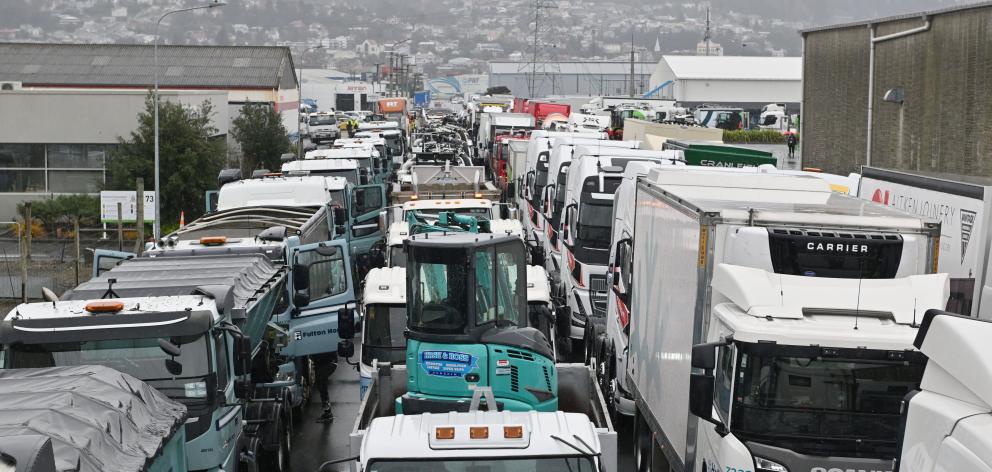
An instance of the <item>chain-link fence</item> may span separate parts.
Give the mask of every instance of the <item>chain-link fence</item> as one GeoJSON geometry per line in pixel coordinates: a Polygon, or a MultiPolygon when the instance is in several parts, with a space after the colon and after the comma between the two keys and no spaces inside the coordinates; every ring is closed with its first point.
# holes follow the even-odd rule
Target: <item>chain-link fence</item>
{"type": "MultiPolygon", "coordinates": [[[[46,238],[33,240],[31,244],[30,257],[26,265],[26,291],[29,301],[41,300],[43,286],[61,296],[64,292],[89,279],[92,271],[93,252],[97,249],[117,250],[122,246],[125,251],[134,251],[134,240],[118,241],[116,231],[110,230],[94,229],[80,231],[79,256],[77,265],[76,246],[75,238],[46,238]],[[102,239],[105,232],[108,239],[102,239]]],[[[0,318],[22,300],[22,278],[24,262],[21,253],[21,244],[14,235],[8,234],[0,238],[0,318]]]]}

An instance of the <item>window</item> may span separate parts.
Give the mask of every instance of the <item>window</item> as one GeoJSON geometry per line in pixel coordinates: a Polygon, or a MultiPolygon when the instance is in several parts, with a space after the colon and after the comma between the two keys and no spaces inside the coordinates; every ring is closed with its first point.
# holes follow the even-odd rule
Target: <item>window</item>
{"type": "Polygon", "coordinates": [[[382,193],[379,191],[380,187],[357,188],[354,193],[353,212],[353,217],[360,216],[377,210],[383,206],[382,197],[382,193]]]}
{"type": "Polygon", "coordinates": [[[0,171],[0,191],[5,192],[45,192],[45,174],[43,170],[10,170],[4,169],[0,171]]]}
{"type": "Polygon", "coordinates": [[[497,308],[499,318],[517,326],[523,326],[520,308],[525,302],[524,298],[526,293],[525,266],[523,254],[518,251],[503,251],[497,253],[497,267],[498,271],[497,284],[497,308]]]}
{"type": "Polygon", "coordinates": [[[49,145],[33,144],[0,144],[0,192],[97,193],[104,183],[104,171],[106,160],[113,145],[53,144],[49,145]]]}
{"type": "Polygon", "coordinates": [[[309,294],[312,301],[344,293],[348,289],[345,264],[340,250],[336,248],[321,248],[326,254],[329,250],[331,255],[324,255],[315,250],[297,253],[296,263],[309,266],[309,275],[310,281],[309,294]]]}
{"type": "Polygon", "coordinates": [[[732,345],[727,346],[721,346],[718,351],[719,358],[715,371],[715,405],[723,420],[726,421],[729,417],[729,412],[732,393],[734,369],[734,356],[735,352],[732,345]]]}
{"type": "Polygon", "coordinates": [[[45,162],[44,147],[41,145],[23,144],[0,144],[0,168],[41,168],[45,167],[45,162]]]}
{"type": "Polygon", "coordinates": [[[229,362],[226,335],[222,332],[215,334],[214,341],[215,357],[216,361],[217,385],[217,390],[225,390],[228,384],[229,376],[229,362]]]}
{"type": "Polygon", "coordinates": [[[477,324],[483,324],[491,322],[496,319],[496,301],[494,300],[495,284],[494,278],[495,272],[493,265],[493,253],[491,249],[476,251],[475,256],[476,289],[475,291],[477,324]]]}
{"type": "Polygon", "coordinates": [[[62,193],[98,193],[104,181],[104,175],[102,170],[90,171],[74,171],[52,170],[48,172],[48,187],[50,191],[62,193]]]}

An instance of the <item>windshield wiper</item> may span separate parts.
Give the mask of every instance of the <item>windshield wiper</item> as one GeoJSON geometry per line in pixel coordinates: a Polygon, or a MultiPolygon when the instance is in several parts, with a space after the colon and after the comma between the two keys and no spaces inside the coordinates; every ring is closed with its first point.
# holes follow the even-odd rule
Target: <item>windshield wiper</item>
{"type": "Polygon", "coordinates": [[[573,438],[584,446],[586,450],[581,449],[576,445],[564,439],[557,435],[553,434],[549,437],[569,447],[579,453],[583,457],[595,463],[599,472],[605,472],[601,461],[596,460],[602,454],[593,452],[594,451],[586,442],[576,435],[572,435],[573,438]]]}

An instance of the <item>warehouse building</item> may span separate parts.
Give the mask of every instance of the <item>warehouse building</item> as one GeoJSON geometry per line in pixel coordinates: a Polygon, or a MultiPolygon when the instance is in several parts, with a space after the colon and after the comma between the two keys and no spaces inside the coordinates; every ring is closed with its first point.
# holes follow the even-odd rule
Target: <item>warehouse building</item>
{"type": "Polygon", "coordinates": [[[753,113],[755,119],[763,106],[773,103],[786,104],[789,113],[798,113],[802,94],[802,59],[797,57],[730,56],[693,56],[665,55],[659,61],[650,77],[650,87],[647,92],[651,97],[674,99],[682,106],[695,107],[706,104],[738,107],[753,113]]]}
{"type": "MultiPolygon", "coordinates": [[[[118,140],[137,128],[137,115],[144,110],[146,97],[154,82],[154,63],[151,45],[84,45],[0,43],[0,221],[12,221],[17,202],[46,198],[54,194],[95,193],[106,183],[105,164],[118,140]]],[[[284,121],[295,124],[298,111],[295,75],[289,50],[281,47],[231,47],[159,46],[159,76],[162,99],[195,106],[209,99],[216,113],[212,121],[219,137],[227,137],[230,124],[246,101],[268,103],[284,114],[284,121]]]]}
{"type": "MultiPolygon", "coordinates": [[[[631,75],[631,62],[555,62],[537,63],[536,73],[532,74],[534,67],[531,63],[521,62],[497,62],[489,62],[489,86],[507,86],[513,96],[530,97],[529,93],[531,77],[534,76],[534,97],[540,98],[559,96],[625,96],[630,93],[631,75]]],[[[634,92],[638,97],[647,89],[650,76],[655,67],[655,63],[634,62],[634,92]]]]}
{"type": "Polygon", "coordinates": [[[858,171],[861,165],[958,175],[992,176],[992,160],[987,159],[992,145],[992,97],[989,93],[988,81],[992,72],[992,1],[959,7],[801,31],[804,41],[804,95],[801,140],[804,165],[838,173],[858,171]]]}

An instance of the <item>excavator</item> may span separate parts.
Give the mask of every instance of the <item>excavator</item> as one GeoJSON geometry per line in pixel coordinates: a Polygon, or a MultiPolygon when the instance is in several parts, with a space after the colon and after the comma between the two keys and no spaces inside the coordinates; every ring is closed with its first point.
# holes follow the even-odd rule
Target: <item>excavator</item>
{"type": "Polygon", "coordinates": [[[491,410],[522,411],[558,411],[557,375],[552,344],[540,330],[528,326],[527,285],[527,265],[525,245],[518,235],[488,233],[485,220],[442,212],[434,222],[411,217],[411,237],[404,242],[407,261],[407,338],[406,363],[408,370],[407,393],[396,399],[396,413],[413,414],[432,412],[469,411],[473,402],[482,403],[491,410]]]}

